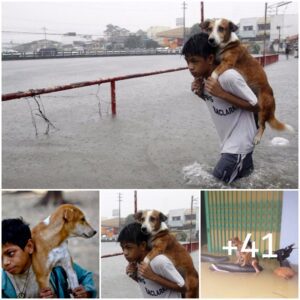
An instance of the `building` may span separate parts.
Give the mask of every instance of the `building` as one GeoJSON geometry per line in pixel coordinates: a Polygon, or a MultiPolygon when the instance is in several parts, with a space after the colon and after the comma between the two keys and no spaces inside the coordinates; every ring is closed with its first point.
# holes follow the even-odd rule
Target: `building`
{"type": "Polygon", "coordinates": [[[263,44],[265,29],[266,31],[266,41],[267,49],[272,48],[273,51],[283,51],[285,47],[285,42],[288,37],[298,34],[298,14],[283,14],[281,15],[274,15],[267,17],[266,24],[263,17],[257,18],[245,18],[240,20],[239,27],[238,35],[240,39],[244,42],[255,42],[262,46],[263,44]]]}
{"type": "Polygon", "coordinates": [[[188,209],[174,209],[169,211],[168,216],[168,226],[172,229],[190,229],[192,224],[192,228],[199,228],[199,211],[198,207],[194,207],[192,214],[190,208],[188,209]]]}
{"type": "MultiPolygon", "coordinates": [[[[183,27],[179,27],[177,28],[168,30],[157,33],[157,35],[158,41],[161,46],[166,47],[173,49],[180,47],[183,45],[183,27]]],[[[188,36],[190,31],[190,28],[185,28],[185,32],[186,36],[188,36]]]]}
{"type": "Polygon", "coordinates": [[[166,31],[170,29],[170,27],[164,26],[154,26],[150,27],[147,31],[147,36],[148,38],[153,40],[159,43],[160,45],[161,39],[162,38],[157,37],[157,34],[161,32],[166,31]]]}

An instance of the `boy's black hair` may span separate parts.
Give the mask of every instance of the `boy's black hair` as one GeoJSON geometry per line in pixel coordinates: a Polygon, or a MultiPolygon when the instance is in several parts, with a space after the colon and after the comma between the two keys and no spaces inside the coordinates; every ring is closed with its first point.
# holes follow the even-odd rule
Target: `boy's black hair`
{"type": "Polygon", "coordinates": [[[211,54],[215,55],[216,53],[217,48],[216,47],[212,47],[208,42],[208,34],[203,32],[194,35],[189,38],[184,45],[182,49],[182,55],[187,56],[191,55],[195,55],[200,56],[206,59],[211,54]]]}
{"type": "Polygon", "coordinates": [[[19,246],[23,251],[27,244],[29,239],[31,239],[31,232],[28,224],[24,222],[22,218],[17,218],[13,219],[8,219],[2,220],[2,245],[7,244],[5,243],[10,243],[19,246]]]}
{"type": "Polygon", "coordinates": [[[119,234],[118,239],[117,241],[121,243],[124,242],[135,243],[133,244],[139,245],[143,242],[146,242],[147,244],[149,237],[149,235],[145,235],[141,230],[141,224],[136,222],[128,224],[124,227],[123,228],[119,234]]]}

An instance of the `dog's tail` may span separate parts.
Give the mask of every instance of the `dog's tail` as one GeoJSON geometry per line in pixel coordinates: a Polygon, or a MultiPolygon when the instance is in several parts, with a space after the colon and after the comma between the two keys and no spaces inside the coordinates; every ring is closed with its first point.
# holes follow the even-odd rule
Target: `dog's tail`
{"type": "Polygon", "coordinates": [[[294,132],[294,128],[290,125],[283,123],[279,121],[274,117],[268,120],[269,124],[273,129],[281,131],[286,130],[290,132],[294,132]]]}

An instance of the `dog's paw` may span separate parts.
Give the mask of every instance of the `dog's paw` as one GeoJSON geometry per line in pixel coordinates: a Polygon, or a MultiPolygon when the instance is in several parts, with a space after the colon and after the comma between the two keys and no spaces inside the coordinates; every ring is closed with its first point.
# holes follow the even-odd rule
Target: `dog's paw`
{"type": "Polygon", "coordinates": [[[151,263],[150,262],[149,258],[146,256],[143,261],[147,264],[151,263]]]}
{"type": "Polygon", "coordinates": [[[261,137],[259,136],[255,136],[254,141],[253,139],[253,144],[256,145],[258,145],[260,143],[261,139],[261,137]]]}
{"type": "Polygon", "coordinates": [[[218,75],[214,70],[213,73],[211,75],[212,78],[217,80],[218,79],[218,75]]]}

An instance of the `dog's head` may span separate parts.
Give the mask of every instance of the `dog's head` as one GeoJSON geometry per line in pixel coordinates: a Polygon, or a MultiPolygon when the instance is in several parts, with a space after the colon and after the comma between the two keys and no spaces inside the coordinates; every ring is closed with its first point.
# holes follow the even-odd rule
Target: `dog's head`
{"type": "Polygon", "coordinates": [[[154,235],[160,231],[163,230],[167,229],[167,224],[166,226],[165,222],[168,218],[162,213],[156,210],[148,210],[146,211],[140,211],[135,214],[135,218],[140,224],[141,222],[141,231],[145,234],[149,234],[154,235]]]}
{"type": "Polygon", "coordinates": [[[200,26],[203,30],[209,34],[209,36],[208,41],[211,46],[216,47],[224,47],[231,42],[238,40],[238,38],[235,32],[238,28],[239,27],[232,22],[226,19],[209,19],[200,24],[200,26]]]}
{"type": "MultiPolygon", "coordinates": [[[[67,205],[62,205],[57,208],[53,215],[54,215],[62,221],[63,225],[62,230],[67,237],[77,237],[90,238],[96,234],[97,232],[87,221],[83,212],[79,208],[75,206],[70,204],[65,204],[67,205]]],[[[51,218],[52,220],[52,215],[51,218]]]]}
{"type": "Polygon", "coordinates": [[[238,238],[240,237],[235,237],[230,240],[233,246],[240,246],[242,243],[240,239],[238,238]]]}

